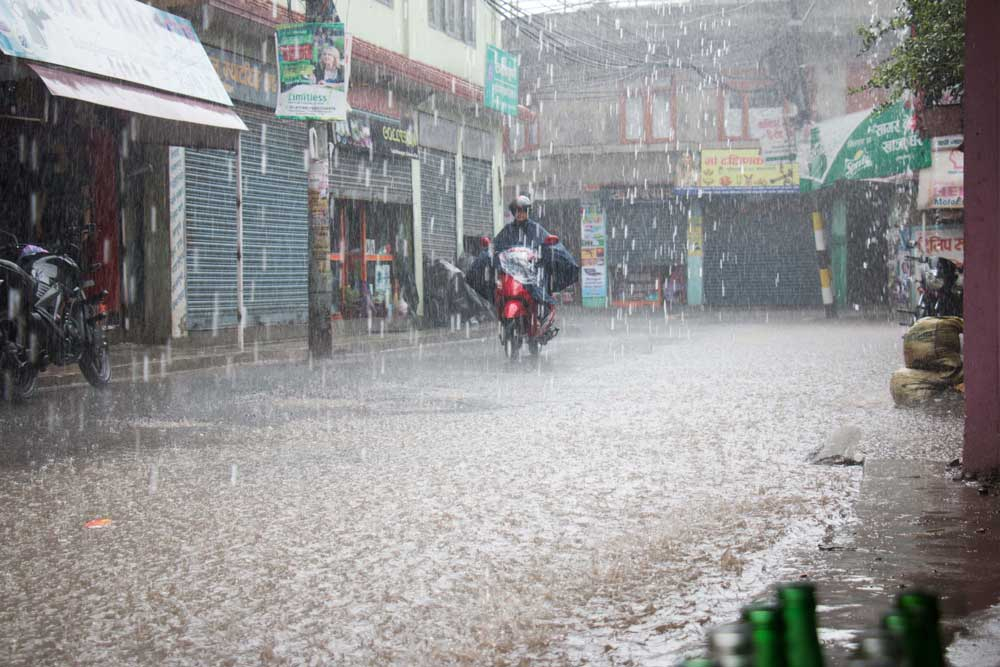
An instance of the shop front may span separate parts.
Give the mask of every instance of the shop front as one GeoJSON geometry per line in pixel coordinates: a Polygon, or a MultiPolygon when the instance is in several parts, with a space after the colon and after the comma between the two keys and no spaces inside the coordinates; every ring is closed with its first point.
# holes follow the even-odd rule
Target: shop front
{"type": "Polygon", "coordinates": [[[648,188],[642,191],[644,196],[639,198],[635,188],[605,190],[608,227],[607,231],[610,301],[612,307],[634,309],[645,308],[658,309],[663,307],[672,308],[686,303],[687,219],[683,201],[673,195],[671,188],[665,186],[648,188]]]}
{"type": "Polygon", "coordinates": [[[170,320],[167,224],[163,224],[167,145],[233,149],[240,131],[245,130],[189,21],[132,0],[107,0],[104,9],[116,11],[123,21],[109,23],[88,5],[49,2],[44,13],[37,12],[37,2],[10,0],[0,12],[0,76],[5,113],[0,119],[0,137],[7,148],[0,157],[4,193],[2,228],[24,241],[67,253],[79,260],[95,290],[108,290],[109,321],[131,339],[163,339],[170,320]]]}
{"type": "Polygon", "coordinates": [[[336,144],[331,161],[330,188],[335,201],[331,233],[331,266],[334,284],[333,318],[337,319],[374,318],[404,321],[417,307],[417,295],[414,275],[412,170],[411,163],[416,156],[416,134],[412,121],[362,112],[351,112],[346,121],[336,124],[336,144]]]}

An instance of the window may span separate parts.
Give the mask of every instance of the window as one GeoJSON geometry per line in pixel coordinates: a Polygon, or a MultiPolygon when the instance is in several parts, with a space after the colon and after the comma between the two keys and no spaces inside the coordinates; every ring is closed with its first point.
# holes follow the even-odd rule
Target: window
{"type": "Polygon", "coordinates": [[[512,152],[518,153],[530,150],[536,150],[539,146],[539,123],[537,115],[526,119],[522,118],[514,119],[509,129],[509,144],[512,152]]]}
{"type": "Polygon", "coordinates": [[[456,39],[470,45],[476,45],[476,29],[475,18],[476,0],[428,0],[428,22],[431,27],[441,31],[456,39]]]}
{"type": "Polygon", "coordinates": [[[720,139],[742,139],[747,140],[756,138],[755,123],[760,112],[766,110],[770,116],[772,110],[784,108],[784,101],[780,92],[772,88],[758,87],[750,88],[748,84],[746,89],[741,88],[722,91],[721,112],[723,125],[720,129],[720,139]]]}
{"type": "Polygon", "coordinates": [[[620,138],[623,143],[660,143],[673,140],[675,136],[675,118],[673,100],[673,86],[666,88],[659,88],[628,91],[623,95],[620,107],[623,111],[620,118],[620,138]]]}

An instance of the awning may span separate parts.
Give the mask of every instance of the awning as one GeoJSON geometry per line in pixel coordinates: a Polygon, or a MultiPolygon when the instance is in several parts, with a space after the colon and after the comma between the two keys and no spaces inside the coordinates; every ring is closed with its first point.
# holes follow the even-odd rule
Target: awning
{"type": "Polygon", "coordinates": [[[811,128],[808,150],[799,150],[802,193],[818,190],[841,180],[880,180],[914,174],[919,170],[930,166],[930,142],[918,134],[912,109],[900,100],[877,115],[870,111],[858,112],[819,123],[811,128]]]}
{"type": "Polygon", "coordinates": [[[248,128],[231,108],[120,82],[107,80],[55,68],[35,63],[27,63],[28,67],[34,71],[44,83],[51,94],[60,97],[69,98],[158,118],[243,132],[248,128]]]}

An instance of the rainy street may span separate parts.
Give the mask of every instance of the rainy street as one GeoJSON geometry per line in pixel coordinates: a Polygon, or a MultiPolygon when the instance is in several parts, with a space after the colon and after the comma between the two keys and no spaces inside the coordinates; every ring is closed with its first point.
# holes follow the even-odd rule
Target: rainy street
{"type": "Polygon", "coordinates": [[[0,636],[0,662],[9,665],[238,665],[283,664],[390,665],[672,665],[713,624],[726,622],[775,582],[809,575],[813,554],[851,526],[862,468],[810,465],[811,456],[843,432],[859,432],[867,456],[949,460],[961,453],[962,414],[896,409],[888,393],[889,374],[902,364],[901,327],[891,322],[842,319],[831,323],[816,312],[761,312],[682,315],[568,314],[563,333],[537,357],[506,362],[494,336],[379,354],[348,355],[324,365],[246,365],[112,385],[105,393],[82,387],[42,392],[26,405],[2,406],[0,417],[0,636]],[[105,527],[84,527],[97,518],[111,520],[105,527]]]}

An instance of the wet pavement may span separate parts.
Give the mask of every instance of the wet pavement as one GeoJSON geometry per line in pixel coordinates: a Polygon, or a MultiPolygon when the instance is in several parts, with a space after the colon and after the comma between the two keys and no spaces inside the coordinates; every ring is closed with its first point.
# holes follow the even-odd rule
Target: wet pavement
{"type": "MultiPolygon", "coordinates": [[[[892,323],[824,320],[815,313],[758,313],[692,317],[570,315],[562,335],[536,359],[505,362],[494,337],[364,351],[322,365],[283,359],[176,374],[143,372],[103,393],[83,387],[53,388],[26,405],[0,407],[0,636],[0,662],[13,665],[202,664],[473,665],[670,665],[700,642],[710,626],[735,619],[740,607],[766,593],[773,583],[806,574],[833,588],[848,589],[833,572],[871,564],[838,565],[833,559],[864,554],[856,543],[866,517],[863,468],[809,465],[809,458],[847,428],[870,460],[946,462],[960,456],[963,419],[959,403],[946,402],[934,410],[898,410],[888,395],[889,374],[902,363],[901,328],[892,323]],[[83,527],[98,517],[112,520],[103,528],[83,527]]],[[[863,580],[888,592],[905,571],[873,568],[863,580]]],[[[964,610],[991,604],[988,585],[964,610]]]]}

